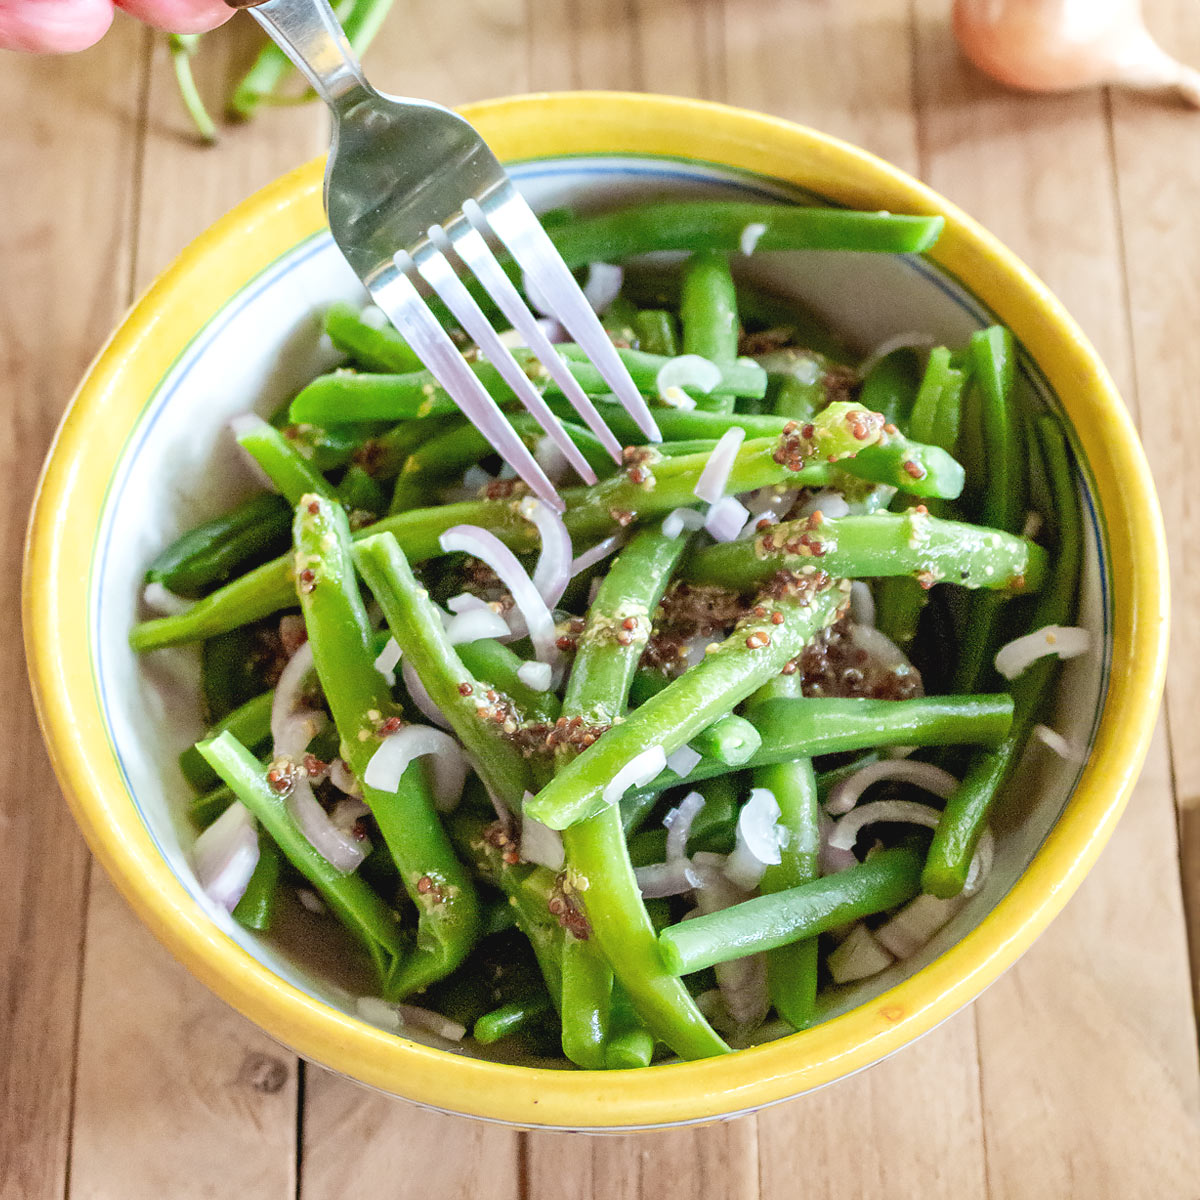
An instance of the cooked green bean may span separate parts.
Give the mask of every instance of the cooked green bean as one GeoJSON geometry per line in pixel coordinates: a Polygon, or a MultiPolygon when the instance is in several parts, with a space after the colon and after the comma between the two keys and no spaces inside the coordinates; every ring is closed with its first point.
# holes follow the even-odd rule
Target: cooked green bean
{"type": "Polygon", "coordinates": [[[757,952],[773,950],[906,903],[919,893],[922,856],[915,848],[899,847],[878,852],[865,862],[837,874],[771,893],[668,927],[659,934],[659,947],[668,970],[680,976],[757,952]]]}

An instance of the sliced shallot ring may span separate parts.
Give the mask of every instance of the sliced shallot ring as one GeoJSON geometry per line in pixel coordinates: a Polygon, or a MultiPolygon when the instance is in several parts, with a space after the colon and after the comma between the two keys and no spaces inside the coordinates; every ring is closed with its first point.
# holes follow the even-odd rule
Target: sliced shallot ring
{"type": "MultiPolygon", "coordinates": [[[[902,759],[890,759],[864,766],[836,784],[826,800],[825,808],[832,816],[847,813],[853,809],[864,792],[874,784],[883,780],[892,780],[918,786],[944,800],[948,799],[960,785],[960,780],[943,769],[932,764],[902,759]]],[[[854,846],[852,841],[846,848],[854,846]]]]}
{"type": "Polygon", "coordinates": [[[738,451],[745,438],[745,430],[737,425],[726,430],[711,452],[694,489],[694,494],[703,501],[714,503],[724,495],[738,451]]]}
{"type": "Polygon", "coordinates": [[[512,551],[488,530],[472,525],[457,525],[445,531],[439,539],[441,548],[447,553],[464,552],[483,561],[494,571],[511,594],[518,609],[524,618],[537,658],[541,661],[553,663],[556,659],[556,631],[549,607],[512,551]]]}
{"type": "Polygon", "coordinates": [[[442,812],[452,811],[461,798],[468,770],[468,762],[460,744],[444,731],[420,725],[409,725],[384,738],[372,756],[364,772],[363,781],[366,786],[391,794],[398,790],[405,772],[412,761],[423,756],[430,756],[430,783],[435,805],[442,812]]]}
{"type": "Polygon", "coordinates": [[[670,358],[659,370],[656,376],[656,387],[660,397],[666,403],[684,408],[677,397],[673,397],[667,393],[691,387],[705,394],[710,393],[722,380],[722,369],[712,361],[697,354],[685,354],[670,358]]]}
{"type": "Polygon", "coordinates": [[[573,550],[570,536],[561,514],[535,497],[526,496],[521,501],[517,511],[538,529],[541,547],[532,577],[532,583],[549,608],[553,608],[562,596],[570,579],[573,550]]]}
{"type": "Polygon", "coordinates": [[[1069,659],[1085,653],[1091,646],[1091,636],[1088,630],[1075,626],[1048,625],[1009,642],[1000,648],[994,659],[996,671],[1009,680],[1015,679],[1037,660],[1045,656],[1056,655],[1061,659],[1069,659]]]}
{"type": "Polygon", "coordinates": [[[636,755],[615,772],[613,776],[605,786],[602,793],[604,803],[610,805],[617,804],[625,793],[632,788],[646,786],[666,768],[666,755],[662,745],[654,745],[636,755]]]}

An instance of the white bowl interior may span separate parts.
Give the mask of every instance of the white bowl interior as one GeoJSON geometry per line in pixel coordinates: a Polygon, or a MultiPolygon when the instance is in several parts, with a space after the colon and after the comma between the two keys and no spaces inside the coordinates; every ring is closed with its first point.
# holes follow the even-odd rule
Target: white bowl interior
{"type": "MultiPolygon", "coordinates": [[[[128,440],[105,504],[91,577],[90,611],[94,678],[130,799],[167,863],[199,905],[228,936],[284,980],[353,1016],[356,984],[328,969],[327,953],[295,953],[294,946],[322,942],[322,919],[301,916],[286,949],[244,929],[203,897],[187,856],[196,835],[185,814],[190,792],[177,767],[178,753],[203,732],[197,704],[198,658],[192,649],[166,650],[140,659],[127,647],[147,562],[180,532],[224,510],[257,486],[226,429],[229,418],[250,408],[266,415],[337,358],[320,333],[321,314],[330,301],[366,298],[327,234],[319,235],[294,248],[238,294],[197,336],[151,397],[128,440]]],[[[916,329],[954,346],[991,321],[985,309],[955,281],[924,260],[900,256],[807,252],[753,256],[738,264],[742,273],[802,300],[863,351],[892,335],[916,329]]],[[[858,985],[843,987],[830,1002],[831,1016],[869,1001],[940,954],[977,924],[1024,870],[1069,798],[1081,768],[1034,744],[1021,766],[996,817],[996,857],[988,883],[918,956],[858,985]]],[[[541,160],[513,167],[513,177],[535,207],[603,208],[628,199],[670,196],[795,200],[797,189],[683,159],[606,157],[541,160]]],[[[1084,502],[1086,546],[1079,621],[1098,634],[1101,650],[1064,664],[1053,725],[1079,748],[1091,745],[1110,667],[1112,619],[1106,548],[1085,462],[1077,478],[1084,502]]],[[[1033,362],[1021,355],[1020,385],[1033,404],[1059,412],[1059,405],[1033,362]]]]}

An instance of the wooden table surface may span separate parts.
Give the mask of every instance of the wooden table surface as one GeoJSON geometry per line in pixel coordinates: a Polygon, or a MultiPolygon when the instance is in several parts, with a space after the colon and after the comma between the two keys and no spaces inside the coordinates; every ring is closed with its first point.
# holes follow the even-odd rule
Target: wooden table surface
{"type": "MultiPolygon", "coordinates": [[[[812,1198],[1192,1198],[1200,1196],[1200,1095],[1195,1022],[1200,939],[1200,679],[1200,552],[1196,468],[1188,450],[1200,402],[1200,114],[1104,91],[1048,99],[1007,94],[964,67],[948,34],[946,0],[403,0],[367,60],[381,87],[450,103],[540,89],[620,88],[709,97],[795,119],[868,147],[937,187],[1007,241],[1063,299],[1103,355],[1144,431],[1167,522],[1176,585],[1173,650],[1165,711],[1130,808],[1092,875],[1039,943],[973,1006],[885,1063],[814,1095],[711,1128],[606,1139],[520,1132],[419,1111],[297,1062],[193,980],[134,919],[89,857],[60,798],[34,725],[17,633],[20,548],[38,465],[73,385],[125,306],[194,235],[252,190],[324,148],[325,115],[314,107],[269,111],[210,151],[189,142],[162,43],[123,18],[96,50],[53,62],[0,54],[3,167],[0,171],[0,377],[4,391],[0,460],[9,498],[3,513],[0,674],[8,683],[0,721],[14,755],[0,799],[0,1182],[2,1200],[388,1198],[812,1198]]],[[[1200,6],[1192,0],[1149,0],[1150,23],[1181,56],[1200,64],[1200,6]]],[[[244,42],[221,33],[204,45],[200,87],[215,98],[245,59],[244,42]]]]}

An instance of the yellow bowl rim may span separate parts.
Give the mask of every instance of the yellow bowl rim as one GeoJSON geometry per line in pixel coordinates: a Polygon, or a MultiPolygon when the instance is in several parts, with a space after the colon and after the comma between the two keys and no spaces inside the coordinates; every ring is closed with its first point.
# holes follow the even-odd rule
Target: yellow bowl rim
{"type": "Polygon", "coordinates": [[[686,1123],[746,1112],[809,1091],[877,1061],[958,1011],[1018,957],[1065,904],[1103,848],[1128,798],[1150,743],[1165,671],[1168,599],[1165,537],[1150,474],[1132,422],[1102,362],[1063,307],[1018,259],[959,209],[900,170],[852,145],[782,120],[707,102],[637,94],[580,92],[521,96],[472,105],[462,110],[506,162],[584,154],[660,154],[737,168],[837,195],[840,202],[917,213],[942,213],[948,225],[932,257],[1016,330],[1062,400],[1095,477],[1114,562],[1114,662],[1129,666],[1114,670],[1092,755],[1067,806],[1026,871],[976,929],[930,965],[865,1005],[801,1034],[724,1057],[613,1074],[519,1067],[481,1061],[423,1046],[348,1017],[280,979],[217,929],[159,856],[114,770],[99,708],[85,681],[91,662],[78,561],[91,561],[89,536],[70,518],[73,506],[102,499],[121,441],[105,425],[127,426],[192,335],[237,290],[282,253],[323,226],[320,199],[323,160],[312,161],[253,195],[197,238],[148,290],[98,355],[64,417],[41,477],[27,541],[23,601],[27,661],[41,724],[60,783],[91,848],[142,920],[210,989],[303,1056],[378,1089],[433,1108],[526,1126],[613,1130],[686,1123]]]}

